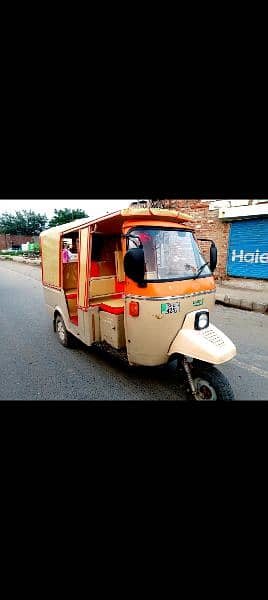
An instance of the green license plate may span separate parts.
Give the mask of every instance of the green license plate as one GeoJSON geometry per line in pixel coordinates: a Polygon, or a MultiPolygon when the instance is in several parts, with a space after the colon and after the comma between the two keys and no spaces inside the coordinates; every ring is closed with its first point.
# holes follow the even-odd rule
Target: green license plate
{"type": "Polygon", "coordinates": [[[180,303],[163,303],[165,304],[161,304],[161,314],[174,314],[179,312],[180,310],[180,303]]]}

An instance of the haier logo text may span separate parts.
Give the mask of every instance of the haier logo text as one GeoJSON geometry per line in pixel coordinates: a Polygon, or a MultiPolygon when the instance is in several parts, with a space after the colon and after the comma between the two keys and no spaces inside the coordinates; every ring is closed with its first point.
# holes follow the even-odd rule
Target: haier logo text
{"type": "Polygon", "coordinates": [[[255,264],[259,263],[263,264],[268,263],[268,252],[262,253],[257,249],[255,252],[245,252],[244,250],[240,250],[240,252],[239,252],[235,250],[232,251],[232,262],[249,263],[255,263],[255,264]]]}

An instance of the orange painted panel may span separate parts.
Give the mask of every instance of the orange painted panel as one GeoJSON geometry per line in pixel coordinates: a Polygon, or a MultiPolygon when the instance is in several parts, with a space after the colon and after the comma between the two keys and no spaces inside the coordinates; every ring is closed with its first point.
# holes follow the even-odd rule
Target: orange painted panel
{"type": "Polygon", "coordinates": [[[138,295],[146,297],[161,297],[185,295],[213,290],[215,289],[215,281],[213,276],[209,277],[179,281],[148,283],[146,287],[140,287],[134,282],[126,277],[126,283],[125,294],[138,295]]]}

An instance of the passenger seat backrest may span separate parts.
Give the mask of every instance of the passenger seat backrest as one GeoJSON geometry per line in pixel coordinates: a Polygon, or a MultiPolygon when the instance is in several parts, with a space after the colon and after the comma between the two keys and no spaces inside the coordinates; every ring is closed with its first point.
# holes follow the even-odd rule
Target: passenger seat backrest
{"type": "Polygon", "coordinates": [[[76,262],[71,262],[63,264],[63,289],[66,290],[77,288],[78,278],[78,263],[76,262]]]}
{"type": "Polygon", "coordinates": [[[114,275],[115,277],[116,273],[115,264],[113,260],[108,260],[110,261],[104,260],[106,261],[102,261],[98,262],[100,277],[106,276],[110,276],[114,275]]]}
{"type": "Polygon", "coordinates": [[[106,295],[111,295],[115,293],[116,291],[115,281],[115,277],[109,276],[111,277],[105,277],[101,278],[91,279],[89,287],[89,295],[91,298],[94,297],[100,297],[106,295]]]}

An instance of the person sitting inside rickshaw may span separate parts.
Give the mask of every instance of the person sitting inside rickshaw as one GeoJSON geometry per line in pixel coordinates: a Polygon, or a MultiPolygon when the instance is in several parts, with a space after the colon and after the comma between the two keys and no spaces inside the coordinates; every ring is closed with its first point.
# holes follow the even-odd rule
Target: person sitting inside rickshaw
{"type": "Polygon", "coordinates": [[[64,242],[62,253],[62,260],[63,264],[65,264],[71,261],[72,257],[72,253],[70,251],[68,247],[68,243],[66,242],[64,242]]]}

